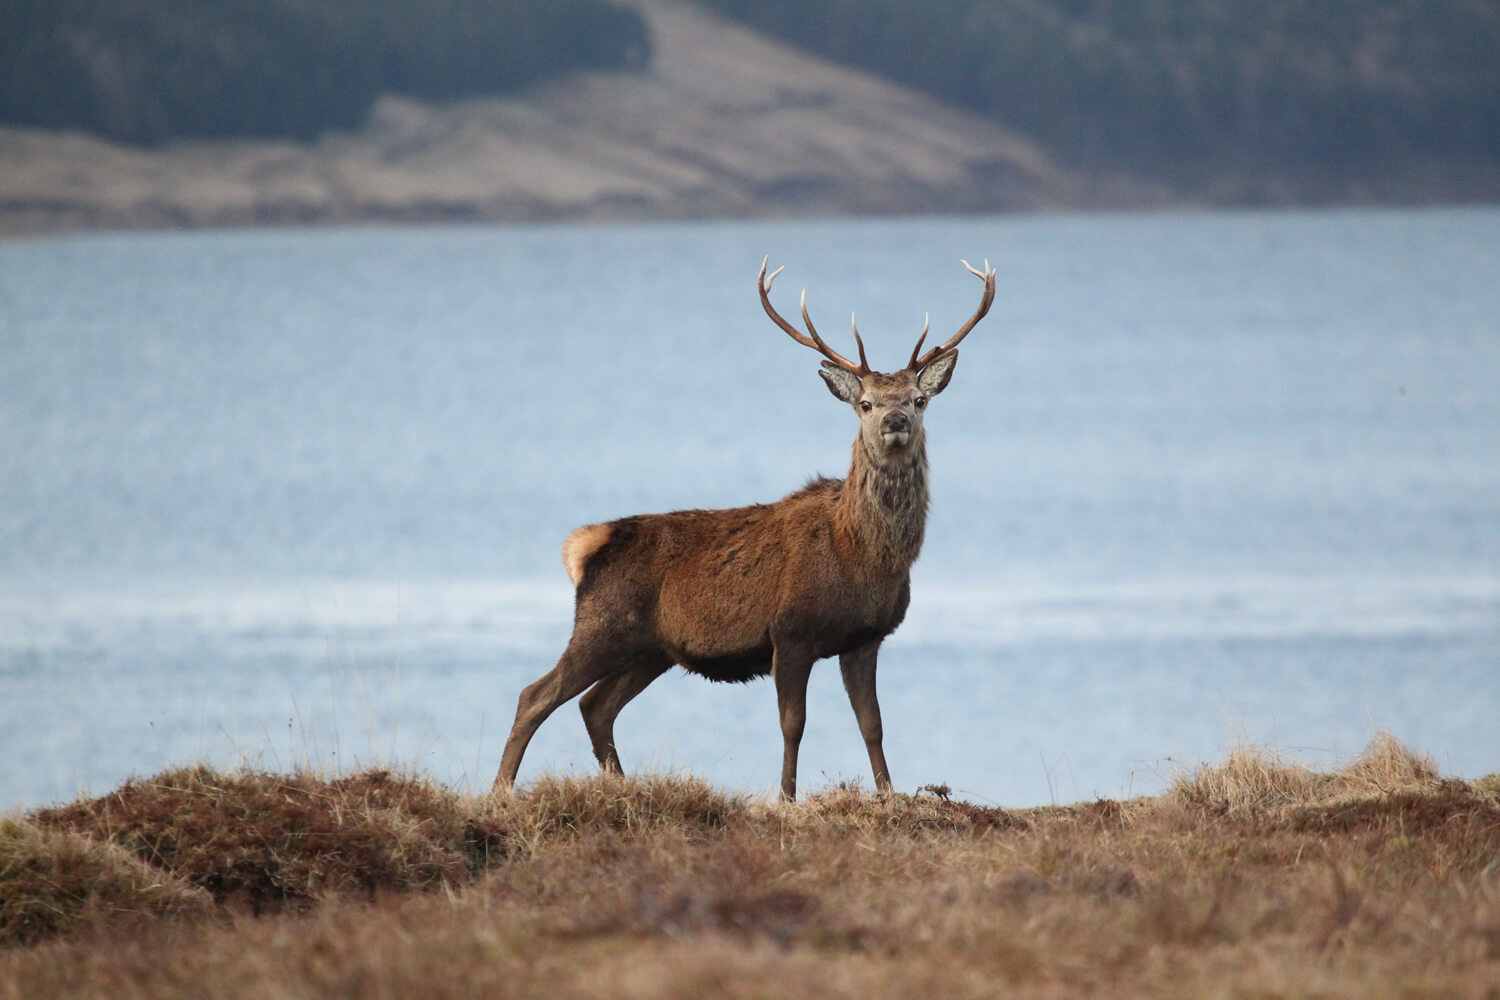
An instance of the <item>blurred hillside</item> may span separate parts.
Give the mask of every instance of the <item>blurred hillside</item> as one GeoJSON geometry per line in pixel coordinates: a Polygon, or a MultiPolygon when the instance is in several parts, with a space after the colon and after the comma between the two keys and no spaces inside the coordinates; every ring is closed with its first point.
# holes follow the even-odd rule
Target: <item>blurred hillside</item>
{"type": "Polygon", "coordinates": [[[1220,0],[880,0],[698,0],[702,5],[821,56],[890,78],[991,118],[1038,141],[1061,161],[1079,169],[1123,171],[1162,179],[1181,192],[1203,192],[1219,200],[1341,200],[1366,196],[1495,195],[1500,167],[1500,5],[1490,0],[1265,0],[1247,4],[1220,0]]]}
{"type": "Polygon", "coordinates": [[[1119,188],[1056,169],[1040,148],[989,120],[913,91],[805,54],[682,1],[650,0],[637,5],[649,29],[651,64],[636,71],[582,71],[534,83],[513,95],[435,103],[387,94],[357,128],[326,132],[310,142],[184,139],[144,148],[80,132],[0,127],[0,229],[23,233],[61,228],[399,221],[694,218],[727,216],[1027,209],[1061,205],[1161,201],[1166,193],[1137,183],[1119,188]]]}
{"type": "Polygon", "coordinates": [[[132,143],[151,144],[192,137],[312,138],[328,130],[358,125],[381,93],[392,92],[420,99],[446,100],[479,94],[510,93],[534,82],[577,70],[641,67],[650,57],[645,26],[638,13],[601,0],[255,0],[5,0],[0,19],[0,123],[77,129],[132,143]]]}
{"type": "Polygon", "coordinates": [[[1476,0],[1268,3],[1263,18],[1217,2],[876,0],[637,0],[627,6],[596,0],[8,0],[0,9],[0,232],[67,228],[321,222],[693,217],[961,211],[1350,200],[1428,201],[1498,197],[1496,6],[1476,0]],[[1364,11],[1341,34],[1335,18],[1314,32],[1309,11],[1364,11]]]}

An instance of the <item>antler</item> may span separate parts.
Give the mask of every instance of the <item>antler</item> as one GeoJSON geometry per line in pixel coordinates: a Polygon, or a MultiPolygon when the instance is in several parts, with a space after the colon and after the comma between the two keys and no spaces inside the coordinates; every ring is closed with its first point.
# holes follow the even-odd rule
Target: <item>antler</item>
{"type": "Polygon", "coordinates": [[[907,369],[911,371],[920,371],[942,355],[955,349],[974,327],[988,312],[995,296],[996,288],[996,271],[991,268],[987,259],[983,273],[975,269],[966,261],[961,261],[967,270],[984,281],[985,286],[981,301],[976,311],[970,318],[955,334],[942,344],[929,350],[926,354],[918,356],[928,331],[928,324],[924,324],[924,329],[912,353],[907,369]]]}
{"type": "Polygon", "coordinates": [[[770,303],[769,294],[773,280],[785,267],[780,267],[767,275],[768,255],[763,261],[758,281],[758,289],[763,306],[767,314],[777,325],[797,342],[818,351],[833,364],[862,378],[871,373],[866,357],[864,348],[856,326],[854,332],[860,359],[858,365],[842,356],[827,345],[818,334],[807,311],[804,288],[801,300],[801,315],[810,336],[804,334],[779,314],[770,303]]]}

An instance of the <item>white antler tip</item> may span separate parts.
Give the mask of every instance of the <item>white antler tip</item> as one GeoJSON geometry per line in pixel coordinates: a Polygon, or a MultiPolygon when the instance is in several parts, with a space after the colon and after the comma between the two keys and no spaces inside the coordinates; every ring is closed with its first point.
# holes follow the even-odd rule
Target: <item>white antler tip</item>
{"type": "Polygon", "coordinates": [[[982,272],[976,269],[965,259],[961,259],[961,263],[970,273],[987,280],[996,273],[991,267],[987,257],[984,262],[984,271],[982,272]]]}

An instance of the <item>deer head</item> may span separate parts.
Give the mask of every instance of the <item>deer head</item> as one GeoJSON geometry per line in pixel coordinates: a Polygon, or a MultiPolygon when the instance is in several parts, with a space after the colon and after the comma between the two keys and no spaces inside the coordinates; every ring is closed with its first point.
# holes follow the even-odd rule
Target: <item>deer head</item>
{"type": "Polygon", "coordinates": [[[957,346],[987,313],[995,297],[996,273],[986,260],[983,273],[962,260],[966,269],[985,283],[979,307],[950,339],[920,355],[931,322],[926,323],[906,367],[889,375],[871,370],[853,313],[850,320],[860,359],[855,364],[829,347],[816,330],[807,309],[805,289],[801,301],[801,316],[808,332],[804,333],[776,312],[769,299],[772,283],[782,268],[767,274],[768,257],[763,263],[758,282],[761,301],[767,315],[793,339],[825,356],[819,374],[835,397],[850,405],[861,420],[859,439],[870,459],[877,464],[903,461],[923,452],[923,415],[928,402],[947,387],[958,359],[957,346]]]}

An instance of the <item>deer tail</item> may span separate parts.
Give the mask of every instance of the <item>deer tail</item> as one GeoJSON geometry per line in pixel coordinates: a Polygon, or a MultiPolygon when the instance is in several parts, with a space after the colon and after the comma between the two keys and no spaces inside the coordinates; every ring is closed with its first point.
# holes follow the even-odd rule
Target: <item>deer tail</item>
{"type": "Polygon", "coordinates": [[[593,524],[581,527],[570,533],[564,543],[562,550],[562,558],[565,570],[576,589],[583,579],[585,567],[592,556],[609,541],[611,534],[611,524],[593,524]]]}

